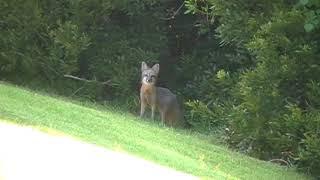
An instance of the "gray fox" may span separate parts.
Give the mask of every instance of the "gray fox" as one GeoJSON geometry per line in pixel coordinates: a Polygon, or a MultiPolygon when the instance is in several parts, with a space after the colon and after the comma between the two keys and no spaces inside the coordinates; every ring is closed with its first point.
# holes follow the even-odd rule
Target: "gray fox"
{"type": "Polygon", "coordinates": [[[150,105],[151,109],[151,118],[154,119],[155,110],[158,109],[160,113],[162,123],[171,126],[176,126],[181,124],[182,120],[182,114],[175,94],[172,93],[169,89],[160,87],[156,87],[156,83],[160,67],[160,65],[156,64],[151,68],[144,62],[142,62],[141,67],[141,83],[142,83],[140,91],[140,100],[141,106],[140,117],[143,117],[145,110],[146,106],[150,105]]]}

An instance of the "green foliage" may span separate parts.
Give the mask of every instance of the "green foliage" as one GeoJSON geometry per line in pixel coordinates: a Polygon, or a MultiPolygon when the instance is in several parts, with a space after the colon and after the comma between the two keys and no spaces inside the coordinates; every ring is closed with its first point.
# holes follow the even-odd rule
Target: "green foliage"
{"type": "Polygon", "coordinates": [[[238,80],[239,72],[250,65],[248,65],[250,61],[246,55],[245,52],[240,55],[241,49],[237,52],[233,51],[230,47],[220,47],[218,41],[212,41],[214,40],[208,42],[209,49],[204,50],[203,47],[196,47],[192,54],[183,56],[180,62],[178,71],[180,75],[178,80],[183,86],[181,92],[184,97],[188,101],[185,105],[185,116],[188,122],[195,128],[202,132],[219,131],[228,125],[230,118],[230,110],[239,101],[233,95],[234,91],[233,86],[238,80]],[[203,56],[207,51],[208,55],[203,56]],[[193,72],[191,73],[185,73],[187,72],[193,72]]]}
{"type": "Polygon", "coordinates": [[[308,99],[308,101],[311,107],[318,109],[320,108],[320,82],[319,82],[312,81],[307,84],[307,90],[308,88],[306,95],[308,99]]]}
{"type": "Polygon", "coordinates": [[[306,32],[310,32],[320,27],[320,2],[316,0],[300,0],[298,4],[298,6],[303,7],[304,14],[306,18],[305,17],[305,21],[304,28],[306,32]]]}
{"type": "Polygon", "coordinates": [[[318,170],[319,169],[320,161],[320,153],[319,149],[320,141],[319,142],[320,136],[320,114],[319,109],[317,110],[312,110],[308,113],[303,116],[305,117],[302,117],[303,125],[302,124],[303,129],[299,129],[301,136],[299,144],[298,155],[298,165],[304,170],[312,174],[318,175],[316,176],[320,178],[320,174],[318,170]]]}
{"type": "MultiPolygon", "coordinates": [[[[189,123],[194,127],[200,131],[204,132],[205,131],[212,131],[214,128],[221,127],[221,120],[223,119],[219,119],[223,112],[219,112],[211,110],[213,108],[208,108],[209,104],[204,104],[203,102],[195,100],[195,101],[186,102],[187,108],[188,106],[187,110],[189,117],[187,118],[189,123]]],[[[221,110],[221,108],[217,108],[217,110],[221,110]]]]}
{"type": "Polygon", "coordinates": [[[1,57],[0,66],[2,78],[6,73],[8,77],[9,76],[20,76],[12,73],[18,71],[24,74],[25,79],[35,75],[39,72],[38,62],[41,62],[43,57],[47,54],[43,50],[38,48],[40,46],[46,47],[45,41],[49,40],[48,39],[45,34],[46,29],[42,22],[41,15],[42,11],[38,9],[39,5],[34,1],[23,2],[11,1],[1,1],[0,9],[1,13],[1,29],[0,27],[1,34],[0,38],[1,50],[0,59],[1,57]]]}
{"type": "MultiPolygon", "coordinates": [[[[319,163],[318,152],[312,148],[319,145],[316,139],[319,135],[316,129],[318,122],[314,121],[313,117],[320,118],[313,112],[318,110],[319,90],[318,85],[320,81],[319,77],[315,75],[320,73],[318,64],[319,54],[319,13],[320,8],[319,1],[300,0],[299,2],[279,1],[266,1],[258,0],[254,1],[240,0],[222,1],[216,0],[199,2],[187,0],[188,11],[197,14],[205,14],[209,17],[213,17],[219,21],[216,31],[221,39],[222,44],[232,44],[239,48],[246,48],[256,64],[239,73],[240,77],[236,84],[229,86],[234,90],[227,94],[236,102],[228,109],[230,126],[229,143],[242,151],[264,159],[281,158],[291,163],[296,164],[314,174],[318,167],[314,165],[319,163]],[[212,11],[201,12],[206,7],[212,11]],[[310,132],[307,127],[313,127],[310,132]],[[314,154],[314,160],[310,157],[314,154]]],[[[214,100],[214,96],[206,97],[204,101],[214,100]]],[[[209,108],[206,112],[211,113],[213,109],[209,108]]],[[[210,83],[210,77],[205,79],[210,83]]]]}
{"type": "MultiPolygon", "coordinates": [[[[163,31],[164,21],[158,19],[164,6],[154,1],[113,1],[103,2],[99,0],[92,0],[88,1],[34,1],[1,1],[1,32],[0,41],[2,45],[0,66],[2,78],[25,84],[31,81],[42,81],[43,86],[49,86],[60,91],[69,84],[70,80],[64,78],[63,75],[69,74],[99,81],[111,80],[111,84],[106,87],[102,87],[98,84],[84,85],[80,83],[73,83],[71,88],[75,93],[80,88],[78,95],[87,95],[97,97],[107,94],[108,98],[125,97],[131,94],[138,83],[140,62],[143,61],[156,62],[160,52],[166,44],[166,38],[163,31]],[[102,93],[102,89],[107,89],[107,93],[102,93]],[[91,95],[87,94],[91,90],[91,95]]],[[[65,89],[65,93],[69,95],[69,90],[65,89]]]]}
{"type": "Polygon", "coordinates": [[[52,47],[50,47],[50,52],[49,63],[44,63],[49,67],[51,67],[47,69],[53,69],[58,75],[65,74],[70,74],[79,71],[78,60],[81,52],[88,48],[90,44],[90,40],[86,34],[80,32],[78,26],[73,24],[69,20],[62,25],[59,21],[57,25],[59,27],[53,30],[49,34],[53,42],[52,47]]]}

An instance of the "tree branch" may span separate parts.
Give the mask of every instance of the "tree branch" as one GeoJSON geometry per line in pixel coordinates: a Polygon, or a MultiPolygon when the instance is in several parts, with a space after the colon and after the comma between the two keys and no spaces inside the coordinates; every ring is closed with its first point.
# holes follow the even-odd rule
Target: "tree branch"
{"type": "Polygon", "coordinates": [[[285,164],[287,165],[285,166],[290,166],[290,163],[282,159],[272,159],[268,161],[271,162],[281,162],[285,164]]]}
{"type": "Polygon", "coordinates": [[[170,20],[175,18],[175,17],[179,12],[183,6],[185,2],[183,2],[178,9],[174,12],[172,16],[165,18],[161,18],[159,19],[166,20],[170,20]]]}
{"type": "Polygon", "coordinates": [[[74,76],[70,75],[64,75],[64,77],[73,79],[81,81],[84,81],[90,83],[98,83],[104,85],[111,85],[111,80],[108,80],[104,82],[102,82],[94,80],[90,80],[74,76]]]}
{"type": "Polygon", "coordinates": [[[69,96],[71,97],[73,96],[82,89],[85,88],[83,86],[79,88],[78,88],[74,93],[69,96]]]}

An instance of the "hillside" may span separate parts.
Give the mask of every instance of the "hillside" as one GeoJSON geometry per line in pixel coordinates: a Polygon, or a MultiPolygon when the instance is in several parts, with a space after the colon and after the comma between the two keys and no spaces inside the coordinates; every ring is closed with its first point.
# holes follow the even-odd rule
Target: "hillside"
{"type": "Polygon", "coordinates": [[[132,154],[168,167],[206,179],[308,179],[308,177],[297,173],[293,170],[284,168],[273,164],[257,160],[235,152],[233,152],[220,145],[213,144],[210,138],[199,134],[184,130],[178,130],[165,127],[157,123],[140,119],[126,112],[122,112],[116,108],[107,106],[98,106],[88,103],[75,102],[58,97],[56,98],[2,83],[0,83],[0,121],[7,121],[22,125],[29,125],[49,133],[56,133],[70,135],[74,137],[109,149],[132,154]]]}

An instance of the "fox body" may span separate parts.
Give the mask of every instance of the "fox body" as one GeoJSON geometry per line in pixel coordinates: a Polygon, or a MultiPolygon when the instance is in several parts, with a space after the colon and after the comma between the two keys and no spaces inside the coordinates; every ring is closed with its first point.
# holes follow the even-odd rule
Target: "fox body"
{"type": "Polygon", "coordinates": [[[147,106],[151,106],[151,118],[154,119],[154,115],[157,108],[160,113],[161,119],[164,124],[171,126],[175,126],[179,124],[182,119],[182,114],[175,94],[172,93],[169,89],[155,86],[158,75],[160,66],[157,64],[150,68],[145,62],[142,62],[141,67],[141,73],[142,71],[141,80],[140,99],[141,106],[140,117],[144,115],[145,110],[147,106]]]}

